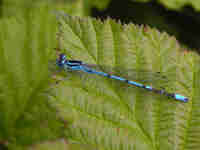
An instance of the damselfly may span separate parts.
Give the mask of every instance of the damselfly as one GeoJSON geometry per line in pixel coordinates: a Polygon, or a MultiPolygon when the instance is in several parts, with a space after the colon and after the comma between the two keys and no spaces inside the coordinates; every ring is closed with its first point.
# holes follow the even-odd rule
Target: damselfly
{"type": "Polygon", "coordinates": [[[152,86],[137,82],[138,81],[129,80],[125,78],[113,74],[105,73],[107,72],[97,71],[97,70],[93,68],[81,61],[77,60],[70,60],[66,59],[66,58],[65,54],[60,54],[58,59],[56,61],[57,66],[62,69],[66,70],[77,71],[81,71],[90,74],[94,74],[106,77],[112,79],[118,80],[119,81],[124,82],[130,85],[131,85],[151,91],[158,94],[164,95],[170,98],[184,102],[187,102],[188,100],[188,98],[182,95],[174,93],[170,93],[166,91],[163,89],[157,89],[152,87],[152,86]]]}

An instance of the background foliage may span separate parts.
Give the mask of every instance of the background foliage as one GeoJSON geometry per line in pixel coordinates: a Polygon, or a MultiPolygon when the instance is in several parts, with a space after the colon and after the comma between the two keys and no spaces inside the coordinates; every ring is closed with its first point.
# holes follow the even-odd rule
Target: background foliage
{"type": "MultiPolygon", "coordinates": [[[[1,1],[0,18],[0,111],[0,144],[10,149],[117,149],[191,149],[200,149],[200,140],[199,128],[200,124],[199,101],[199,75],[200,71],[199,64],[199,56],[194,52],[188,52],[188,47],[192,46],[183,42],[184,46],[179,44],[175,38],[151,28],[149,26],[125,25],[109,18],[104,21],[85,16],[96,16],[95,10],[107,14],[102,16],[108,16],[106,11],[112,3],[118,3],[108,0],[75,0],[43,1],[7,0],[1,1]],[[85,78],[76,74],[64,73],[54,75],[56,67],[52,69],[48,61],[56,59],[56,52],[55,48],[60,49],[71,58],[83,60],[88,63],[104,65],[126,69],[139,68],[163,72],[169,79],[169,83],[164,85],[168,91],[182,93],[190,98],[190,102],[185,104],[170,100],[164,97],[148,93],[97,77],[95,79],[85,78]],[[66,12],[69,16],[56,18],[56,11],[66,12]],[[67,78],[67,80],[57,83],[54,78],[67,78]],[[128,68],[123,67],[128,63],[128,68]]],[[[164,17],[159,15],[155,10],[149,17],[141,17],[141,12],[133,22],[141,24],[144,20],[151,21],[150,25],[174,35],[180,37],[179,27],[169,26],[164,17]]],[[[182,7],[188,2],[182,1],[166,1],[164,5],[168,8],[182,12],[182,7]]],[[[197,12],[200,4],[190,1],[197,12]]],[[[118,16],[116,18],[129,23],[132,20],[124,20],[118,16]]],[[[124,11],[129,10],[129,16],[134,9],[129,8],[124,11]]],[[[190,18],[196,18],[198,23],[199,19],[195,15],[190,18]]],[[[195,35],[189,38],[197,39],[196,44],[198,39],[195,35]]],[[[129,2],[134,5],[137,9],[135,2],[129,2]]],[[[164,83],[158,82],[159,87],[164,83]]],[[[119,11],[122,15],[124,10],[119,11]]]]}
{"type": "MultiPolygon", "coordinates": [[[[193,6],[191,7],[195,8],[196,11],[199,11],[200,9],[200,2],[195,0],[188,1],[186,0],[166,0],[168,1],[164,0],[158,0],[158,2],[162,4],[168,8],[173,9],[179,10],[185,6],[188,5],[193,6]]],[[[148,2],[151,0],[131,0],[133,1],[144,2],[148,2]]]]}

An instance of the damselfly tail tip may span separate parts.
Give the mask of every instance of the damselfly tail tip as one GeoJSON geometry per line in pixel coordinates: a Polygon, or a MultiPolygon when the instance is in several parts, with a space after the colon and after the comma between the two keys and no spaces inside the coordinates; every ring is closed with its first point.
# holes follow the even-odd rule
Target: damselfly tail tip
{"type": "Polygon", "coordinates": [[[175,98],[178,100],[185,102],[188,102],[188,98],[184,96],[177,94],[175,94],[175,98]]]}
{"type": "Polygon", "coordinates": [[[185,97],[183,101],[186,102],[188,102],[189,99],[185,97]]]}

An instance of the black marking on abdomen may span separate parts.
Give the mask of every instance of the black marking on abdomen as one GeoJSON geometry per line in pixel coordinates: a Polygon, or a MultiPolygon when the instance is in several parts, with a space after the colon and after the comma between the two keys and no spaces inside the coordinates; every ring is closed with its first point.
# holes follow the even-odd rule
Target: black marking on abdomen
{"type": "Polygon", "coordinates": [[[127,80],[124,80],[125,83],[129,83],[129,80],[125,79],[127,80]]]}
{"type": "Polygon", "coordinates": [[[106,75],[108,76],[106,77],[111,78],[111,75],[109,74],[106,75]]]}

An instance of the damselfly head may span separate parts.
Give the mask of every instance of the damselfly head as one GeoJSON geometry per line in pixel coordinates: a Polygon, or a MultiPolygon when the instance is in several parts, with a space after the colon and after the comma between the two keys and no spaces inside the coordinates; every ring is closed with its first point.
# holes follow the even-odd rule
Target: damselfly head
{"type": "Polygon", "coordinates": [[[66,55],[64,54],[59,54],[59,58],[56,60],[56,64],[60,67],[62,67],[65,63],[67,60],[66,59],[66,55]]]}
{"type": "Polygon", "coordinates": [[[66,55],[64,54],[60,54],[59,57],[60,62],[61,61],[65,61],[66,59],[66,55]]]}

